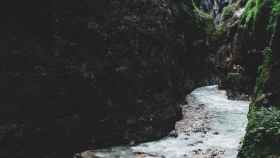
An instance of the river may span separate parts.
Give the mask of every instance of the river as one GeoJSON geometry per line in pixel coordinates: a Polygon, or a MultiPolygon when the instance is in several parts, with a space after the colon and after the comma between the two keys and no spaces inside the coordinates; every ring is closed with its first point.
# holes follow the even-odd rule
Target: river
{"type": "Polygon", "coordinates": [[[247,115],[249,107],[249,101],[238,101],[228,100],[225,91],[219,90],[216,85],[212,86],[209,86],[197,88],[190,94],[186,98],[188,105],[182,105],[183,118],[175,124],[175,129],[171,135],[156,141],[148,142],[132,146],[123,146],[115,147],[93,151],[87,151],[82,153],[82,158],[236,158],[241,141],[245,134],[245,130],[247,122],[247,115]]]}

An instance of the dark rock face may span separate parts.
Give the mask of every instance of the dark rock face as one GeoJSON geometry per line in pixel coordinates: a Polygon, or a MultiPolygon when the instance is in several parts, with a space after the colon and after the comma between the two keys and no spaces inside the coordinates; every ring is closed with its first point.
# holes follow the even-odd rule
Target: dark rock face
{"type": "MultiPolygon", "coordinates": [[[[222,27],[224,31],[222,39],[216,55],[217,57],[217,64],[220,70],[220,77],[221,79],[220,88],[227,90],[228,96],[232,99],[240,99],[247,98],[246,95],[252,95],[255,84],[257,73],[257,67],[261,64],[262,60],[262,51],[265,47],[270,38],[265,38],[266,34],[265,29],[259,31],[251,30],[251,28],[244,26],[242,18],[243,14],[241,17],[237,17],[233,16],[222,23],[222,27]]],[[[236,4],[236,11],[245,6],[240,2],[236,4]]],[[[259,24],[258,27],[262,27],[259,24]]]]}
{"type": "Polygon", "coordinates": [[[238,98],[241,94],[240,92],[251,95],[252,94],[255,83],[256,74],[258,65],[261,63],[261,49],[256,50],[254,46],[254,40],[252,40],[252,35],[247,34],[247,31],[242,29],[238,27],[238,22],[237,25],[230,29],[234,32],[229,32],[226,37],[232,40],[231,42],[227,41],[225,43],[227,44],[222,45],[219,49],[217,53],[218,58],[221,62],[219,65],[222,70],[221,76],[222,80],[220,87],[227,90],[228,94],[231,98],[238,98]]]}
{"type": "MultiPolygon", "coordinates": [[[[0,42],[1,55],[0,62],[1,67],[0,82],[1,95],[0,108],[0,157],[11,158],[34,157],[38,158],[43,157],[70,157],[75,152],[91,147],[97,147],[143,141],[158,138],[168,134],[173,128],[175,121],[179,119],[181,114],[179,104],[187,93],[200,84],[212,73],[211,63],[208,59],[210,51],[205,31],[198,27],[203,21],[198,21],[191,3],[187,2],[151,0],[127,1],[87,1],[61,0],[41,3],[37,1],[22,2],[9,12],[0,42]]],[[[14,6],[11,0],[10,8],[14,6]]]]}

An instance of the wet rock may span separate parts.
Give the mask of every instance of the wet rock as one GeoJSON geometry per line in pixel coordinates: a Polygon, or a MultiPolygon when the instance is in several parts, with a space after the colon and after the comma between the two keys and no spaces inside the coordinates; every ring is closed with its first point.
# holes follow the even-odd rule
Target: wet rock
{"type": "Polygon", "coordinates": [[[131,140],[129,144],[130,146],[135,145],[135,141],[133,140],[131,140]]]}
{"type": "MultiPolygon", "coordinates": [[[[219,117],[225,117],[225,120],[230,120],[231,116],[227,115],[223,110],[225,110],[215,107],[210,107],[215,103],[213,102],[206,104],[205,108],[198,110],[195,108],[198,106],[197,101],[201,101],[202,98],[208,97],[209,93],[207,93],[209,89],[208,88],[212,87],[212,90],[217,90],[214,86],[210,86],[203,91],[198,90],[199,94],[206,92],[206,94],[201,96],[195,100],[191,100],[195,98],[188,95],[188,105],[182,106],[183,110],[183,119],[177,122],[175,128],[178,133],[181,137],[173,138],[165,138],[158,141],[153,141],[141,144],[122,150],[118,150],[119,153],[124,152],[131,149],[137,154],[142,157],[149,157],[154,158],[163,157],[172,158],[173,152],[177,157],[198,158],[224,158],[224,151],[228,149],[227,146],[223,147],[220,143],[225,143],[223,142],[218,142],[214,142],[220,138],[212,134],[218,131],[211,131],[211,126],[214,130],[222,125],[225,125],[223,121],[222,123],[215,117],[214,117],[216,113],[221,113],[226,114],[219,117]],[[211,134],[204,134],[204,132],[208,131],[210,130],[211,134]],[[218,110],[211,113],[213,109],[218,110]],[[215,127],[216,123],[221,123],[216,126],[215,127]],[[207,143],[215,143],[211,145],[207,143]],[[210,122],[214,121],[215,123],[210,122]]],[[[213,101],[220,100],[216,105],[225,106],[228,104],[233,107],[236,103],[241,107],[249,104],[247,103],[232,101],[225,99],[225,92],[223,97],[221,95],[221,91],[217,91],[217,96],[209,100],[213,101]],[[224,101],[224,103],[220,102],[220,101],[224,101]]],[[[226,132],[221,131],[221,135],[226,137],[229,139],[236,139],[239,137],[231,138],[233,136],[226,132]]],[[[240,109],[241,115],[246,113],[242,113],[247,109],[240,109]]],[[[229,148],[230,152],[234,150],[237,152],[237,148],[233,149],[229,148]]],[[[197,96],[195,92],[189,95],[197,96]]],[[[235,130],[234,132],[240,132],[240,130],[235,130]]],[[[111,153],[111,151],[106,151],[105,153],[111,153]]],[[[225,128],[232,128],[226,125],[225,128]]],[[[236,109],[232,109],[234,114],[236,109]]],[[[241,119],[245,121],[245,117],[241,119]]],[[[209,94],[213,95],[212,91],[209,94]]],[[[241,121],[240,123],[245,123],[241,121]]]]}
{"type": "Polygon", "coordinates": [[[219,135],[219,132],[215,131],[217,132],[212,133],[215,135],[219,135]]]}
{"type": "Polygon", "coordinates": [[[178,137],[178,133],[174,130],[172,130],[169,134],[170,137],[178,137]]]}
{"type": "Polygon", "coordinates": [[[75,154],[74,158],[98,158],[100,157],[96,156],[94,152],[88,151],[86,152],[84,152],[80,154],[75,154]]]}

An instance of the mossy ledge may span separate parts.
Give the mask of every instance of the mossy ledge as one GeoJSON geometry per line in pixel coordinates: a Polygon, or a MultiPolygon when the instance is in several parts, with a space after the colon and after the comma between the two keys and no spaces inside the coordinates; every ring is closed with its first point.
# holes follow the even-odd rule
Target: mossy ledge
{"type": "Polygon", "coordinates": [[[243,145],[241,149],[239,154],[239,158],[264,158],[269,157],[273,158],[280,155],[278,148],[280,144],[280,109],[275,106],[269,104],[267,100],[269,94],[264,91],[266,82],[267,82],[270,76],[270,72],[272,64],[272,51],[270,48],[266,48],[263,52],[264,52],[264,59],[263,64],[259,66],[257,80],[256,78],[255,95],[253,101],[250,106],[250,110],[248,114],[248,118],[249,122],[247,126],[247,133],[243,142],[243,145]]]}
{"type": "Polygon", "coordinates": [[[262,14],[263,10],[268,10],[269,18],[265,20],[267,24],[265,28],[270,35],[270,41],[267,47],[263,51],[263,62],[258,68],[258,69],[254,94],[248,115],[248,123],[246,131],[246,135],[242,143],[242,146],[238,155],[238,158],[280,158],[280,113],[279,98],[276,102],[274,97],[279,95],[279,91],[277,88],[276,79],[277,73],[279,68],[277,68],[279,57],[278,58],[279,49],[274,49],[276,46],[274,36],[279,33],[279,16],[280,10],[279,8],[280,4],[279,0],[264,1],[266,0],[249,0],[247,2],[245,10],[241,18],[241,26],[245,27],[253,31],[257,31],[255,29],[260,19],[257,15],[262,14]]]}

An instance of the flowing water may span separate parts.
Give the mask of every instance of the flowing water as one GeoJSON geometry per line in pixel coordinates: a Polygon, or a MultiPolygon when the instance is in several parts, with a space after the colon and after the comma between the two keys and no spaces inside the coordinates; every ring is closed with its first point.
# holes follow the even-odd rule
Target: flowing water
{"type": "Polygon", "coordinates": [[[88,151],[81,154],[85,158],[161,158],[236,158],[240,142],[245,133],[245,129],[247,122],[246,116],[248,111],[249,103],[248,101],[238,101],[228,100],[224,91],[218,90],[217,86],[208,86],[195,89],[193,92],[186,97],[188,104],[182,106],[183,115],[183,119],[175,124],[175,131],[172,132],[177,134],[177,136],[169,136],[157,141],[148,142],[134,146],[128,146],[116,147],[94,151],[88,151]]]}

